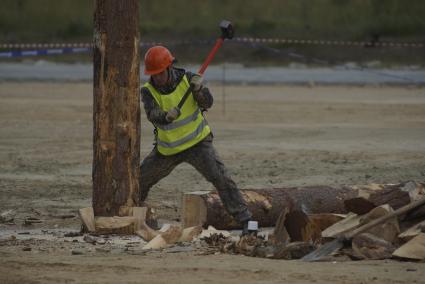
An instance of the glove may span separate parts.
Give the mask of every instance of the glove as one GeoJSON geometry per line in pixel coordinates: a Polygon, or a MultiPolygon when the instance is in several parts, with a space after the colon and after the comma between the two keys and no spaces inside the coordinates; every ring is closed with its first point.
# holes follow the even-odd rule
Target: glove
{"type": "Polygon", "coordinates": [[[203,77],[199,75],[193,75],[190,81],[190,83],[193,87],[193,91],[195,92],[199,92],[202,89],[203,85],[203,77]]]}
{"type": "Polygon", "coordinates": [[[166,117],[165,117],[168,122],[171,122],[178,118],[181,113],[179,108],[175,107],[171,109],[166,113],[166,117]]]}

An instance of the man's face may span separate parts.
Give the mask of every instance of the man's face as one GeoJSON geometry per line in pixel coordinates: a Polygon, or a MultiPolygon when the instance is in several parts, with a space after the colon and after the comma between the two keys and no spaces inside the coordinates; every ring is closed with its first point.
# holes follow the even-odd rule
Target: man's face
{"type": "Polygon", "coordinates": [[[153,75],[152,74],[152,78],[154,82],[157,86],[165,86],[167,84],[169,77],[168,72],[168,68],[166,69],[160,73],[153,75]]]}

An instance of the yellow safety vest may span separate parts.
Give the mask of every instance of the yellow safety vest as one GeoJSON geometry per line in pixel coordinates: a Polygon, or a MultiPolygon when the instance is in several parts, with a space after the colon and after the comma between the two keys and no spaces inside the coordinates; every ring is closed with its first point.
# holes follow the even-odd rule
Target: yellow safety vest
{"type": "MultiPolygon", "coordinates": [[[[180,116],[174,121],[168,124],[155,124],[157,131],[157,147],[159,152],[164,155],[173,155],[188,149],[202,140],[211,132],[207,122],[193,97],[191,93],[182,108],[180,116]]],[[[172,93],[165,95],[160,93],[148,82],[143,85],[150,90],[153,97],[163,111],[168,111],[174,107],[177,107],[181,99],[189,87],[189,83],[185,74],[183,78],[176,88],[172,93]]]]}

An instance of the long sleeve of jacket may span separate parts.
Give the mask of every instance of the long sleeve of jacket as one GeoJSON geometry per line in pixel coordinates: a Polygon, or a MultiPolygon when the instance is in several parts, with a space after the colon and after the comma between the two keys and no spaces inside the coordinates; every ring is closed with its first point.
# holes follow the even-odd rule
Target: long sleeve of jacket
{"type": "Polygon", "coordinates": [[[151,123],[156,124],[166,124],[170,123],[166,120],[166,112],[162,110],[155,100],[154,99],[151,93],[148,88],[142,86],[141,91],[142,101],[144,105],[144,109],[147,116],[147,118],[151,123]]]}
{"type": "MultiPolygon", "coordinates": [[[[193,92],[193,94],[194,98],[198,105],[201,109],[208,109],[212,107],[213,103],[213,97],[211,93],[208,88],[204,86],[199,92],[193,92]]],[[[189,83],[192,77],[198,75],[191,72],[185,72],[188,78],[189,83]]]]}

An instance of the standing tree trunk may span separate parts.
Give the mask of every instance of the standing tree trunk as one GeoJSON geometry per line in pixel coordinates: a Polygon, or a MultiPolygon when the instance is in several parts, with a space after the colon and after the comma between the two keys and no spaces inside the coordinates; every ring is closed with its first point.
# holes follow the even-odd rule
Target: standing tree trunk
{"type": "Polygon", "coordinates": [[[94,67],[93,136],[93,146],[94,150],[92,175],[93,181],[93,207],[95,216],[112,216],[119,215],[120,206],[137,206],[139,202],[140,123],[139,86],[140,82],[139,71],[139,19],[138,0],[132,0],[119,1],[113,0],[95,0],[94,27],[94,50],[93,59],[94,67]]]}

